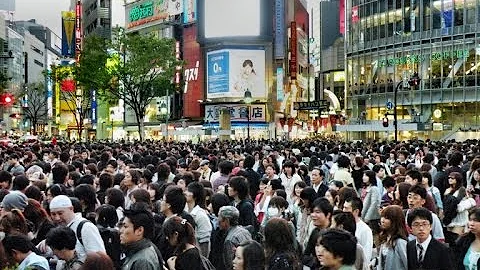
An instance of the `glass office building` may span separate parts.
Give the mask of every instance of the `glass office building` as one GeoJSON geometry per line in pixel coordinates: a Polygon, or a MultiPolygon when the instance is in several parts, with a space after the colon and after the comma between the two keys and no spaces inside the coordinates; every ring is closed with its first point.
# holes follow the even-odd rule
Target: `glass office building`
{"type": "MultiPolygon", "coordinates": [[[[478,90],[480,58],[480,31],[476,31],[480,22],[479,0],[380,0],[376,1],[364,0],[346,0],[346,80],[347,88],[345,92],[347,108],[351,108],[350,115],[350,124],[364,124],[373,121],[381,122],[386,113],[390,114],[394,110],[388,110],[386,104],[394,101],[394,91],[399,82],[416,74],[421,79],[418,86],[404,88],[401,82],[397,96],[398,122],[415,124],[402,129],[399,138],[406,139],[413,137],[439,139],[457,130],[475,130],[480,128],[480,94],[478,90]]],[[[368,135],[375,137],[390,136],[380,128],[368,135]]]]}

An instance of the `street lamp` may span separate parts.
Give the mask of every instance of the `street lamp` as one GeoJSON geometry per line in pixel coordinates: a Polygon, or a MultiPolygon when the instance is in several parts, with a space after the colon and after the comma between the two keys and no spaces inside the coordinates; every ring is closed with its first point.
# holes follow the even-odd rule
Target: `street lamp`
{"type": "Polygon", "coordinates": [[[250,140],[250,105],[252,102],[252,95],[248,88],[244,94],[244,103],[247,104],[247,138],[249,142],[250,140]]]}
{"type": "Polygon", "coordinates": [[[161,102],[163,103],[160,106],[160,114],[164,116],[165,116],[166,133],[166,137],[168,141],[168,119],[169,121],[168,109],[167,104],[165,102],[161,102]]]}

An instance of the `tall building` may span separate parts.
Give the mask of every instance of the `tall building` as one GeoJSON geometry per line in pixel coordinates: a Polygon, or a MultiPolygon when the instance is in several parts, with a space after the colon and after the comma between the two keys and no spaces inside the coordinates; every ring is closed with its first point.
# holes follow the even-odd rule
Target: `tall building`
{"type": "Polygon", "coordinates": [[[480,126],[480,98],[477,84],[480,62],[479,34],[476,27],[480,21],[480,16],[477,10],[478,4],[475,0],[455,1],[450,0],[438,1],[421,0],[417,1],[401,1],[385,0],[369,2],[358,0],[346,0],[346,15],[347,31],[346,40],[347,72],[346,77],[348,88],[346,92],[350,118],[350,125],[341,128],[350,131],[352,138],[393,138],[393,107],[397,107],[398,127],[398,139],[422,138],[439,139],[445,138],[459,130],[477,130],[480,126]],[[420,80],[417,86],[409,87],[401,82],[417,75],[420,80]],[[383,127],[381,123],[384,116],[390,119],[388,127],[383,127]]]}

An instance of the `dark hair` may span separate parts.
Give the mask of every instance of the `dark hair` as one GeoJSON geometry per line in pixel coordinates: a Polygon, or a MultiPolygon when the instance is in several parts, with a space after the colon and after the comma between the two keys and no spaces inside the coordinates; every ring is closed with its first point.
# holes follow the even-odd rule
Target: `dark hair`
{"type": "Polygon", "coordinates": [[[343,209],[343,205],[346,200],[350,198],[357,197],[358,197],[358,195],[354,188],[350,187],[342,187],[338,192],[338,205],[339,209],[343,209]]]}
{"type": "Polygon", "coordinates": [[[132,182],[136,185],[137,185],[142,177],[142,176],[141,172],[135,169],[132,169],[127,172],[130,173],[132,180],[132,182]]]}
{"type": "Polygon", "coordinates": [[[27,197],[28,198],[34,199],[38,201],[42,201],[43,197],[42,193],[39,187],[35,185],[29,185],[25,190],[25,194],[27,197]]]}
{"type": "Polygon", "coordinates": [[[81,270],[99,269],[106,270],[115,270],[114,265],[112,259],[106,253],[102,252],[91,252],[87,254],[84,264],[78,269],[81,270]]]}
{"type": "Polygon", "coordinates": [[[194,229],[190,223],[186,219],[182,219],[182,218],[178,216],[174,216],[166,221],[163,226],[164,233],[166,237],[172,237],[176,233],[178,234],[177,239],[178,246],[177,244],[176,250],[180,252],[184,250],[187,244],[195,245],[195,233],[194,229]]]}
{"type": "Polygon", "coordinates": [[[113,175],[109,173],[102,173],[99,178],[99,182],[98,180],[100,190],[105,190],[109,188],[113,187],[113,175]]]}
{"type": "Polygon", "coordinates": [[[312,205],[311,209],[318,208],[326,217],[328,214],[332,215],[333,213],[333,207],[327,199],[323,197],[315,199],[315,200],[312,205]]]}
{"type": "Polygon", "coordinates": [[[255,160],[254,156],[253,156],[249,154],[248,156],[247,154],[244,160],[244,168],[249,169],[253,168],[253,167],[255,164],[255,160]]]}
{"type": "Polygon", "coordinates": [[[125,199],[124,195],[122,191],[116,188],[110,188],[106,190],[106,195],[108,203],[108,204],[113,206],[116,208],[120,207],[123,208],[124,208],[125,204],[125,199]]]}
{"type": "Polygon", "coordinates": [[[157,166],[157,177],[158,181],[162,181],[166,182],[167,181],[169,176],[171,172],[170,166],[169,165],[165,163],[162,163],[157,166]]]}
{"type": "Polygon", "coordinates": [[[352,213],[350,212],[340,212],[333,215],[333,220],[335,221],[336,227],[345,230],[353,235],[355,235],[356,227],[356,222],[354,217],[352,213]]]}
{"type": "Polygon", "coordinates": [[[279,196],[276,196],[272,197],[268,205],[269,207],[273,206],[279,208],[288,209],[288,202],[283,197],[279,196]]]}
{"type": "Polygon", "coordinates": [[[118,222],[118,216],[116,210],[116,209],[113,205],[107,204],[103,204],[96,209],[97,219],[97,225],[101,225],[105,228],[111,227],[109,228],[115,228],[115,227],[118,222]]]}
{"type": "Polygon", "coordinates": [[[422,177],[423,178],[427,178],[428,184],[430,186],[432,186],[432,182],[433,183],[431,174],[428,172],[423,172],[421,173],[422,177]]]}
{"type": "Polygon", "coordinates": [[[390,176],[386,176],[383,180],[382,182],[384,187],[386,188],[395,187],[396,183],[395,179],[394,179],[390,176]]]}
{"type": "Polygon", "coordinates": [[[361,199],[357,197],[350,197],[352,198],[348,198],[345,202],[347,202],[351,204],[352,211],[359,210],[359,212],[358,216],[360,217],[363,209],[363,203],[361,199]]]}
{"type": "Polygon", "coordinates": [[[312,209],[312,205],[316,198],[317,198],[317,194],[313,188],[311,187],[307,187],[303,189],[300,195],[300,197],[304,203],[304,207],[306,207],[310,210],[312,209]],[[308,201],[308,205],[305,205],[305,201],[308,201]]]}
{"type": "Polygon", "coordinates": [[[147,190],[150,189],[155,191],[155,195],[153,201],[157,201],[161,199],[163,195],[161,189],[162,188],[160,184],[161,183],[156,182],[154,183],[149,183],[148,186],[147,190]]]}
{"type": "Polygon", "coordinates": [[[95,190],[92,185],[86,184],[81,184],[75,188],[74,191],[74,196],[78,198],[81,202],[83,199],[84,205],[85,203],[86,212],[94,212],[96,204],[96,194],[95,190]]]}
{"type": "Polygon", "coordinates": [[[47,193],[49,190],[53,198],[59,195],[67,195],[67,191],[64,185],[62,184],[53,184],[47,188],[45,193],[47,193]]]}
{"type": "Polygon", "coordinates": [[[427,193],[426,189],[418,184],[411,187],[410,188],[408,192],[411,193],[413,193],[419,195],[422,199],[426,199],[427,197],[427,193]]]}
{"type": "Polygon", "coordinates": [[[245,177],[241,176],[236,176],[229,179],[229,186],[235,190],[236,191],[237,191],[239,199],[242,200],[246,198],[249,194],[249,186],[245,177]]]}
{"type": "Polygon", "coordinates": [[[407,218],[407,223],[409,227],[412,227],[412,224],[415,219],[416,218],[417,218],[429,221],[430,224],[434,223],[433,222],[432,214],[428,209],[421,207],[409,211],[407,218]]]}
{"type": "Polygon", "coordinates": [[[417,183],[421,184],[422,180],[422,176],[421,172],[415,169],[413,169],[406,172],[407,177],[408,176],[412,178],[412,179],[416,179],[417,181],[417,183]]]}
{"type": "Polygon", "coordinates": [[[337,164],[339,168],[349,168],[350,164],[350,161],[349,157],[344,155],[340,155],[337,160],[337,164]]]}
{"type": "Polygon", "coordinates": [[[205,208],[205,189],[203,185],[201,183],[197,182],[193,182],[188,185],[187,190],[193,194],[193,197],[196,205],[200,206],[201,208],[205,208]]]}
{"type": "Polygon", "coordinates": [[[12,182],[12,177],[13,177],[8,171],[2,170],[0,172],[0,183],[7,182],[8,182],[9,187],[10,186],[12,182]]]}
{"type": "Polygon", "coordinates": [[[282,183],[280,179],[271,179],[269,182],[272,187],[272,190],[284,189],[284,185],[283,187],[282,183]]]}
{"type": "Polygon", "coordinates": [[[174,214],[178,214],[182,213],[185,207],[186,201],[186,199],[184,195],[183,196],[183,191],[181,187],[177,186],[169,186],[165,191],[164,195],[165,197],[165,203],[166,203],[170,204],[170,208],[171,210],[174,214]]]}
{"type": "Polygon", "coordinates": [[[16,231],[19,233],[26,235],[28,234],[27,220],[25,218],[22,212],[18,209],[12,209],[12,210],[6,213],[0,220],[0,225],[3,229],[3,231],[7,234],[14,232],[12,231],[16,231]]]}
{"type": "Polygon", "coordinates": [[[370,185],[375,186],[377,185],[376,176],[375,172],[371,170],[365,170],[364,173],[368,178],[368,183],[363,182],[363,179],[362,182],[365,187],[366,186],[370,185]]]}
{"type": "Polygon", "coordinates": [[[135,200],[135,202],[143,202],[150,206],[151,208],[151,203],[150,196],[149,192],[146,189],[140,188],[133,190],[129,195],[130,198],[134,198],[135,200]]]}
{"type": "Polygon", "coordinates": [[[213,213],[217,216],[218,216],[219,209],[224,206],[225,206],[229,205],[230,201],[228,196],[226,194],[222,193],[216,193],[211,196],[211,201],[213,213]]]}
{"type": "Polygon", "coordinates": [[[352,265],[355,263],[356,255],[356,250],[357,240],[353,235],[346,231],[335,229],[330,229],[322,233],[319,243],[321,245],[335,257],[342,257],[342,264],[347,265],[352,265]]]}
{"type": "Polygon", "coordinates": [[[52,228],[47,234],[46,237],[46,244],[53,249],[61,250],[65,249],[70,250],[75,250],[77,238],[75,233],[70,227],[60,226],[52,228]]]}
{"type": "Polygon", "coordinates": [[[241,243],[239,247],[243,247],[243,251],[244,269],[253,270],[264,270],[265,268],[265,256],[264,251],[262,245],[257,242],[253,240],[248,240],[241,243]]]}
{"type": "Polygon", "coordinates": [[[23,174],[19,175],[18,175],[13,179],[12,190],[23,190],[28,187],[28,186],[30,183],[29,179],[23,174]]]}
{"type": "Polygon", "coordinates": [[[218,166],[218,168],[221,174],[227,175],[231,173],[234,167],[234,164],[232,162],[228,161],[221,161],[218,166]]]}
{"type": "Polygon", "coordinates": [[[388,246],[393,247],[396,240],[400,238],[406,240],[408,235],[407,230],[405,224],[405,217],[403,213],[403,209],[399,206],[395,205],[391,205],[384,208],[381,213],[381,217],[382,217],[391,221],[391,227],[386,229],[382,228],[379,236],[379,240],[380,244],[386,243],[388,246]]]}
{"type": "Polygon", "coordinates": [[[5,238],[3,239],[2,243],[6,253],[10,255],[10,257],[13,253],[13,250],[16,250],[22,253],[27,253],[30,251],[36,251],[36,249],[32,242],[30,241],[26,235],[20,234],[7,234],[5,238]]]}
{"type": "Polygon", "coordinates": [[[148,239],[152,239],[154,235],[154,219],[152,213],[145,209],[131,209],[127,210],[124,210],[124,214],[125,218],[128,218],[133,225],[134,229],[135,230],[139,228],[139,227],[143,227],[144,231],[143,233],[143,237],[148,239]]]}
{"type": "Polygon", "coordinates": [[[381,169],[385,169],[384,166],[380,165],[376,164],[378,165],[374,165],[372,168],[372,171],[376,173],[378,173],[381,169]]]}
{"type": "Polygon", "coordinates": [[[288,257],[292,264],[298,263],[295,254],[295,250],[294,246],[295,240],[292,230],[285,219],[281,218],[274,217],[269,220],[265,226],[264,232],[265,236],[265,240],[264,244],[266,252],[266,260],[268,261],[277,253],[285,253],[288,257]]]}
{"type": "Polygon", "coordinates": [[[95,175],[90,174],[86,174],[86,175],[81,176],[78,182],[78,184],[85,184],[94,185],[95,179],[95,175]]]}
{"type": "Polygon", "coordinates": [[[61,163],[57,163],[52,169],[52,179],[54,184],[64,184],[64,183],[69,172],[68,167],[65,165],[61,163]]]}
{"type": "Polygon", "coordinates": [[[48,215],[46,211],[37,200],[29,198],[27,201],[27,204],[23,212],[24,216],[28,221],[32,222],[35,226],[39,226],[42,222],[46,220],[50,220],[48,215]]]}

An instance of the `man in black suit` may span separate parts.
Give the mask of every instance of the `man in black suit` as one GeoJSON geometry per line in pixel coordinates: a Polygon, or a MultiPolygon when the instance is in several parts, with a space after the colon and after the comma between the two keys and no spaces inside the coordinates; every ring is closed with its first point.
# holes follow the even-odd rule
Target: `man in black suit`
{"type": "Polygon", "coordinates": [[[328,187],[324,182],[323,180],[325,175],[323,170],[317,167],[314,167],[311,172],[311,184],[317,195],[317,198],[324,197],[326,192],[327,190],[328,192],[328,187]]]}
{"type": "Polygon", "coordinates": [[[407,244],[407,251],[408,269],[411,270],[417,269],[434,270],[447,270],[454,269],[450,259],[448,248],[442,243],[435,239],[431,236],[432,222],[432,215],[430,211],[425,208],[421,207],[413,210],[408,214],[407,221],[410,228],[412,228],[412,234],[416,236],[416,239],[411,241],[407,244]]]}

